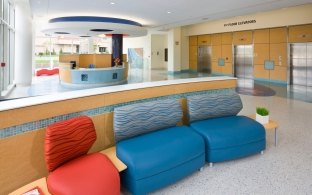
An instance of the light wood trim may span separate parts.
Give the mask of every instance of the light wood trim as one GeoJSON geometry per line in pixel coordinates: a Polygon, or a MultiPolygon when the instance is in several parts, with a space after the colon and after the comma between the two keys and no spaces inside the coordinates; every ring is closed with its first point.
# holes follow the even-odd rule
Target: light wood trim
{"type": "Polygon", "coordinates": [[[239,45],[252,44],[253,42],[253,32],[251,31],[237,31],[239,32],[234,32],[233,35],[233,44],[235,45],[239,45]]]}
{"type": "Polygon", "coordinates": [[[118,170],[120,172],[126,169],[128,167],[119,159],[118,158],[116,154],[116,147],[114,146],[112,147],[111,147],[107,149],[100,152],[100,153],[104,154],[111,160],[114,165],[118,170]]]}
{"type": "Polygon", "coordinates": [[[20,195],[36,187],[39,187],[42,191],[44,195],[51,195],[48,190],[46,181],[46,177],[39,179],[24,186],[20,188],[9,194],[10,195],[20,195]]]}
{"type": "Polygon", "coordinates": [[[71,69],[66,69],[60,68],[59,71],[59,76],[61,81],[68,83],[72,83],[72,80],[71,69]]]}
{"type": "MultiPolygon", "coordinates": [[[[278,128],[279,125],[278,124],[276,121],[269,119],[269,122],[266,124],[262,124],[266,130],[270,130],[273,129],[278,128]]],[[[247,117],[254,119],[255,120],[256,119],[256,115],[255,114],[247,117]]]]}
{"type": "Polygon", "coordinates": [[[221,45],[222,41],[222,38],[220,33],[216,34],[212,34],[211,37],[211,44],[214,45],[221,45]]]}

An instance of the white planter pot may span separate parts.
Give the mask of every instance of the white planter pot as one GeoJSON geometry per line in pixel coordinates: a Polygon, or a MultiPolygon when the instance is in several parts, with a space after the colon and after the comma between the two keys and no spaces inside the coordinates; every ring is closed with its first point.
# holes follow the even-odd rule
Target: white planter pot
{"type": "Polygon", "coordinates": [[[265,116],[262,116],[258,114],[256,114],[256,121],[262,124],[267,124],[269,121],[269,115],[265,116]]]}

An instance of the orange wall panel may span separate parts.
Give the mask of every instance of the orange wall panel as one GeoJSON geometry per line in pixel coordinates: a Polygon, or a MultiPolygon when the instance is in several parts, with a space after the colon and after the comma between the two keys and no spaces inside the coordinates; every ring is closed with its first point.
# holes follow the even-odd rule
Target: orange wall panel
{"type": "Polygon", "coordinates": [[[265,69],[264,66],[265,65],[254,65],[254,77],[256,78],[269,79],[270,77],[270,71],[265,69]]]}
{"type": "Polygon", "coordinates": [[[278,28],[271,28],[270,31],[270,43],[286,43],[287,41],[287,28],[285,27],[282,27],[278,28]]]}
{"type": "Polygon", "coordinates": [[[198,45],[210,45],[211,43],[211,35],[199,35],[198,38],[198,45]]]}
{"type": "Polygon", "coordinates": [[[225,61],[227,63],[232,62],[233,55],[232,50],[232,45],[222,45],[222,57],[225,61]]]}
{"type": "Polygon", "coordinates": [[[312,24],[307,24],[309,25],[290,26],[289,29],[289,42],[291,43],[308,42],[312,42],[312,24]]]}
{"type": "Polygon", "coordinates": [[[212,48],[212,61],[218,61],[218,59],[222,57],[221,53],[221,49],[222,49],[221,45],[213,45],[212,48]]]}
{"type": "Polygon", "coordinates": [[[218,61],[213,61],[212,64],[212,73],[222,73],[222,66],[220,66],[218,65],[218,61]]]}
{"type": "Polygon", "coordinates": [[[225,63],[225,65],[220,67],[222,67],[222,73],[227,74],[233,75],[231,74],[233,74],[233,70],[232,63],[225,63]]]}
{"type": "Polygon", "coordinates": [[[211,44],[214,45],[221,45],[222,41],[221,34],[212,34],[211,37],[211,44]]]}
{"type": "Polygon", "coordinates": [[[198,40],[197,36],[190,36],[189,39],[189,45],[192,46],[197,46],[197,42],[198,40]]]}
{"type": "Polygon", "coordinates": [[[252,44],[253,40],[252,33],[252,31],[237,31],[239,32],[234,32],[233,35],[233,44],[235,45],[239,45],[252,44]]]}
{"type": "Polygon", "coordinates": [[[287,66],[288,63],[287,58],[287,43],[278,43],[274,44],[270,44],[270,59],[274,61],[275,65],[280,66],[287,66]]]}
{"type": "Polygon", "coordinates": [[[228,44],[232,45],[233,37],[233,33],[231,32],[227,33],[222,33],[221,36],[222,44],[228,44]]]}
{"type": "Polygon", "coordinates": [[[253,35],[254,37],[254,43],[269,43],[270,41],[270,33],[269,29],[258,29],[260,30],[255,30],[253,35]]]}
{"type": "Polygon", "coordinates": [[[254,44],[254,56],[253,60],[254,64],[260,65],[261,64],[263,65],[265,60],[270,60],[270,45],[268,44],[254,44]]]}
{"type": "Polygon", "coordinates": [[[276,66],[275,65],[274,70],[270,70],[270,79],[273,80],[287,81],[287,67],[276,66]]]}

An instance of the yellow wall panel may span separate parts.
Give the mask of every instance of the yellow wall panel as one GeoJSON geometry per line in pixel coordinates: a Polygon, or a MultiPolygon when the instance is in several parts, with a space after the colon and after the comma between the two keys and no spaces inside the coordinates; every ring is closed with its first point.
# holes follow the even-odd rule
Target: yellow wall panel
{"type": "Polygon", "coordinates": [[[221,34],[222,44],[228,44],[232,45],[233,35],[233,33],[231,32],[227,33],[223,33],[221,34]]]}
{"type": "Polygon", "coordinates": [[[197,36],[190,36],[189,39],[189,45],[192,46],[197,46],[197,40],[198,40],[197,36]]]}
{"type": "Polygon", "coordinates": [[[71,61],[76,61],[76,65],[79,66],[79,54],[63,54],[59,55],[59,62],[65,63],[69,63],[71,61]]]}
{"type": "Polygon", "coordinates": [[[211,43],[211,35],[199,35],[198,38],[198,45],[210,45],[211,43]]]}
{"type": "Polygon", "coordinates": [[[197,60],[192,60],[194,61],[189,61],[189,69],[193,71],[197,71],[197,60]]]}
{"type": "Polygon", "coordinates": [[[274,61],[275,65],[280,66],[287,66],[288,63],[287,58],[287,43],[278,43],[274,44],[270,44],[270,59],[274,61]]]}
{"type": "Polygon", "coordinates": [[[232,75],[233,74],[233,70],[232,63],[225,63],[225,65],[220,67],[222,67],[222,73],[227,74],[231,74],[232,75]]]}
{"type": "Polygon", "coordinates": [[[212,61],[218,61],[218,59],[222,57],[221,53],[221,49],[222,49],[221,45],[213,45],[212,48],[212,61]]]}
{"type": "Polygon", "coordinates": [[[233,55],[232,50],[232,45],[222,45],[222,57],[225,61],[227,63],[232,62],[233,55]]]}
{"type": "Polygon", "coordinates": [[[255,78],[270,79],[270,71],[265,69],[264,66],[265,65],[254,65],[254,76],[255,78]]]}
{"type": "Polygon", "coordinates": [[[270,49],[269,44],[254,44],[254,59],[253,63],[258,65],[262,64],[263,65],[265,60],[270,60],[270,51],[269,53],[270,49]]]}
{"type": "Polygon", "coordinates": [[[287,29],[289,29],[289,42],[291,43],[308,42],[312,42],[312,24],[309,24],[307,25],[291,26],[287,29]]]}
{"type": "Polygon", "coordinates": [[[287,81],[287,67],[276,66],[275,65],[274,70],[270,70],[270,79],[273,80],[287,81]]]}
{"type": "Polygon", "coordinates": [[[211,44],[214,45],[221,45],[222,41],[221,34],[212,34],[211,37],[211,44]]]}
{"type": "Polygon", "coordinates": [[[220,66],[218,65],[218,61],[212,61],[212,73],[222,73],[222,66],[220,66]]]}
{"type": "Polygon", "coordinates": [[[235,45],[239,45],[252,44],[253,40],[252,33],[252,31],[241,31],[237,32],[234,32],[233,35],[233,44],[235,45]]]}
{"type": "Polygon", "coordinates": [[[271,28],[270,31],[270,43],[286,43],[287,41],[287,28],[285,27],[282,27],[278,28],[271,28]]]}
{"type": "Polygon", "coordinates": [[[258,29],[260,30],[255,30],[253,35],[254,41],[254,43],[269,43],[270,41],[270,33],[269,29],[258,29]]]}
{"type": "Polygon", "coordinates": [[[189,51],[189,59],[190,61],[194,61],[197,60],[197,51],[198,47],[196,46],[190,46],[189,51]]]}

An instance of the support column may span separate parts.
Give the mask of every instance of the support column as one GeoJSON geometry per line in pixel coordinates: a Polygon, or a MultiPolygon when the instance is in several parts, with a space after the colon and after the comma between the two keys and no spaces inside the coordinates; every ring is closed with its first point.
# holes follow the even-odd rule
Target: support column
{"type": "Polygon", "coordinates": [[[115,61],[118,57],[120,59],[118,63],[116,64],[118,65],[122,65],[122,59],[123,61],[122,57],[123,43],[123,35],[121,34],[113,34],[112,37],[112,67],[116,65],[115,61]]]}
{"type": "Polygon", "coordinates": [[[168,34],[168,72],[169,74],[173,74],[181,71],[181,28],[179,27],[177,28],[171,29],[168,34]]]}
{"type": "Polygon", "coordinates": [[[32,32],[32,20],[30,7],[28,1],[16,1],[15,8],[15,65],[15,83],[22,85],[30,85],[32,81],[32,61],[33,52],[32,42],[33,44],[32,37],[33,33],[32,32]]]}

